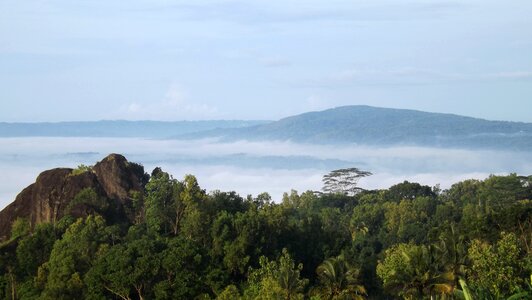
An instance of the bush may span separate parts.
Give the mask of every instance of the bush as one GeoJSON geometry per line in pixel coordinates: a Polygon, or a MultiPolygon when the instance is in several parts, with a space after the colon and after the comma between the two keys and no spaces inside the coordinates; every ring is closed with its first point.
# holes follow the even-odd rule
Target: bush
{"type": "Polygon", "coordinates": [[[87,172],[91,172],[92,170],[92,166],[88,166],[83,164],[81,164],[75,169],[73,169],[70,175],[73,176],[79,175],[84,173],[87,172]]]}

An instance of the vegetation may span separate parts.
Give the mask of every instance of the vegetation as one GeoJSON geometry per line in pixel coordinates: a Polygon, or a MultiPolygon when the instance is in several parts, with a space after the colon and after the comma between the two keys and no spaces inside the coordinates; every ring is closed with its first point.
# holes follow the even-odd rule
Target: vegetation
{"type": "Polygon", "coordinates": [[[91,189],[80,191],[67,211],[82,213],[85,217],[76,219],[70,214],[54,224],[40,224],[32,228],[27,220],[19,219],[13,225],[12,238],[0,246],[0,299],[323,299],[529,299],[532,294],[532,177],[510,176],[493,176],[483,181],[469,180],[457,183],[445,191],[406,181],[384,190],[316,194],[309,191],[301,194],[294,191],[285,194],[281,203],[274,203],[268,194],[243,197],[234,192],[205,192],[191,174],[180,181],[158,168],[153,172],[142,193],[133,195],[127,212],[135,222],[106,218],[113,201],[99,198],[91,189]]]}
{"type": "Polygon", "coordinates": [[[88,166],[83,164],[81,164],[75,169],[73,169],[70,175],[73,176],[79,175],[84,173],[92,171],[92,166],[88,166]]]}
{"type": "Polygon", "coordinates": [[[497,149],[528,151],[532,148],[532,124],[515,122],[491,121],[449,114],[433,113],[402,109],[383,108],[360,105],[352,105],[333,108],[321,111],[305,113],[284,118],[274,122],[243,128],[199,132],[195,133],[195,138],[222,137],[237,140],[260,140],[264,141],[281,140],[304,143],[331,144],[344,145],[349,144],[387,146],[401,146],[410,145],[452,148],[497,149]]]}
{"type": "Polygon", "coordinates": [[[359,179],[365,177],[372,175],[371,172],[359,170],[358,168],[348,168],[342,169],[334,170],[327,174],[323,176],[323,181],[322,179],[324,185],[322,189],[324,192],[331,193],[342,193],[348,195],[354,195],[363,190],[363,189],[357,186],[359,179]]]}

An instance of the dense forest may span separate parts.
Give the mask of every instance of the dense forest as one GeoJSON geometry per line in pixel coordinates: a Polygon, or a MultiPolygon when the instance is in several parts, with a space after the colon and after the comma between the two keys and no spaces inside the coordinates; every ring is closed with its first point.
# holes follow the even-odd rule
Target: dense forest
{"type": "MultiPolygon", "coordinates": [[[[281,202],[275,203],[267,193],[243,197],[234,192],[205,192],[191,174],[179,180],[157,167],[146,179],[142,192],[131,192],[131,204],[125,209],[130,221],[113,218],[113,206],[93,190],[84,188],[72,201],[70,206],[85,209],[86,217],[76,219],[69,215],[54,223],[44,223],[32,226],[22,217],[13,223],[11,237],[0,245],[0,299],[324,299],[532,299],[532,176],[492,176],[483,181],[469,180],[456,183],[448,191],[405,181],[384,190],[357,190],[353,193],[331,192],[324,193],[291,191],[285,194],[281,202]]],[[[91,172],[90,166],[74,172],[91,172]]]]}

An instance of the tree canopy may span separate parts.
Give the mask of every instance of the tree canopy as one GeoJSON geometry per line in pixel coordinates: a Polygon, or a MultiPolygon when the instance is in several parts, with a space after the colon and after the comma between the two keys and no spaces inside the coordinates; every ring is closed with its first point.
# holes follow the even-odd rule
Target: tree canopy
{"type": "Polygon", "coordinates": [[[356,186],[356,180],[371,173],[353,169],[335,170],[326,177],[330,186],[325,194],[291,191],[275,202],[267,193],[244,197],[235,192],[204,191],[194,176],[188,174],[180,181],[158,168],[153,173],[142,192],[132,196],[128,214],[136,217],[123,219],[107,218],[108,205],[91,190],[83,190],[73,198],[69,213],[57,223],[31,226],[27,219],[18,219],[13,223],[11,238],[0,245],[0,299],[323,299],[507,299],[525,299],[532,297],[530,277],[532,273],[532,191],[529,177],[515,175],[491,177],[483,181],[469,180],[456,183],[448,191],[407,181],[382,190],[363,190],[356,186]],[[75,211],[84,210],[84,217],[76,218],[75,211]]]}
{"type": "Polygon", "coordinates": [[[361,178],[366,177],[373,174],[370,172],[361,170],[357,168],[346,168],[344,169],[334,170],[323,176],[323,186],[322,190],[327,193],[340,193],[348,195],[354,195],[363,190],[363,189],[357,186],[358,182],[361,178]]]}

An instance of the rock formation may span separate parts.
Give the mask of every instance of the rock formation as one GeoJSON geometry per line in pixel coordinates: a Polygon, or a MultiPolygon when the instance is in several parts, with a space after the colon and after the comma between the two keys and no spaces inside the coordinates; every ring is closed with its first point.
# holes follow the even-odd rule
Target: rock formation
{"type": "MultiPolygon", "coordinates": [[[[55,222],[59,220],[65,215],[65,211],[69,204],[79,192],[87,188],[93,189],[100,197],[104,197],[114,209],[114,217],[123,219],[127,218],[123,208],[131,201],[130,195],[134,191],[141,191],[147,179],[142,166],[128,162],[124,156],[117,154],[111,154],[85,172],[72,172],[75,170],[68,168],[58,168],[45,171],[38,176],[35,183],[31,184],[20,193],[13,202],[0,212],[0,241],[4,240],[9,237],[12,222],[19,218],[26,218],[30,223],[32,227],[43,222],[55,222]]],[[[84,213],[82,209],[73,215],[79,216],[84,213]]]]}

